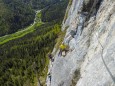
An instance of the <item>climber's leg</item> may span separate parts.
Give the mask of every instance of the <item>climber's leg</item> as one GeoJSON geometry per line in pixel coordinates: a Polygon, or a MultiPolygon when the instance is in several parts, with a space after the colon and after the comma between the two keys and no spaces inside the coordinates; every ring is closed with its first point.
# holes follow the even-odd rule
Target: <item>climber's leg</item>
{"type": "Polygon", "coordinates": [[[58,54],[58,56],[62,56],[62,51],[61,48],[58,54]]]}

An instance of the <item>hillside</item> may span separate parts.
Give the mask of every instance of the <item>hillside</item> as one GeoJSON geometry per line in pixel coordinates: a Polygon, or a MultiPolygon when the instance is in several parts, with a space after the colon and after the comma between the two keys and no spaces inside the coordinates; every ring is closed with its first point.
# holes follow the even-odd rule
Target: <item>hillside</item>
{"type": "Polygon", "coordinates": [[[4,35],[13,33],[19,30],[20,29],[22,29],[26,27],[32,23],[33,23],[35,16],[35,10],[43,9],[44,8],[51,5],[56,3],[61,1],[59,0],[0,0],[0,36],[3,36],[4,35]]]}
{"type": "Polygon", "coordinates": [[[55,54],[56,48],[55,46],[54,49],[52,53],[54,56],[54,62],[50,62],[49,66],[48,75],[50,72],[51,76],[51,83],[50,84],[50,79],[48,76],[47,79],[47,86],[115,86],[115,36],[115,1],[113,0],[70,0],[69,4],[66,11],[65,17],[62,24],[62,31],[66,33],[64,37],[62,38],[64,39],[62,44],[67,46],[67,48],[62,52],[67,51],[65,55],[63,54],[65,53],[60,54],[60,49],[63,49],[63,47],[57,48],[59,48],[55,54]]]}
{"type": "MultiPolygon", "coordinates": [[[[10,34],[0,37],[0,86],[38,86],[38,80],[44,86],[48,68],[47,66],[49,61],[47,57],[47,54],[52,51],[53,48],[56,42],[56,40],[61,32],[61,25],[64,15],[67,5],[68,1],[66,0],[62,0],[62,1],[52,4],[44,9],[43,9],[38,13],[36,15],[36,19],[31,19],[36,21],[31,25],[29,27],[29,25],[25,28],[21,28],[23,29],[14,33],[10,34]],[[55,12],[59,14],[60,15],[55,15],[55,12]],[[53,9],[54,8],[56,9],[53,9]],[[49,14],[50,13],[52,14],[49,14]],[[43,16],[45,17],[42,17],[43,16]]],[[[18,15],[20,15],[19,13],[18,15]]]]}

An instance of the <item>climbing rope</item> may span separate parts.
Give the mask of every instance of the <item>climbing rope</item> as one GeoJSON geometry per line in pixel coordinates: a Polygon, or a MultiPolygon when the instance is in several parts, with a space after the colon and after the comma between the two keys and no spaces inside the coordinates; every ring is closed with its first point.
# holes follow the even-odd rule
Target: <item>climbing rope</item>
{"type": "Polygon", "coordinates": [[[101,57],[105,67],[112,79],[115,85],[115,79],[111,72],[107,66],[105,61],[104,60],[103,52],[104,48],[101,43],[98,39],[97,35],[95,33],[93,34],[97,37],[96,38],[102,49],[101,57]]]}
{"type": "MultiPolygon", "coordinates": [[[[115,85],[115,78],[112,74],[108,67],[107,66],[105,61],[104,60],[103,52],[104,48],[101,43],[98,39],[97,35],[95,33],[93,34],[97,37],[96,38],[102,49],[101,57],[104,65],[106,69],[111,77],[115,85]]],[[[79,42],[75,45],[78,45],[80,41],[81,43],[82,40],[83,39],[79,40],[79,42]]],[[[88,36],[87,34],[84,39],[88,36]]],[[[76,48],[75,49],[76,51],[76,48]]]]}

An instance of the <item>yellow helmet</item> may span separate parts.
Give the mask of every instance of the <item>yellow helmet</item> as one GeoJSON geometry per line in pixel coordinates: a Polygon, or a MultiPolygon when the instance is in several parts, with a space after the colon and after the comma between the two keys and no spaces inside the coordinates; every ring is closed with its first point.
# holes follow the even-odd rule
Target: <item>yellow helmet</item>
{"type": "Polygon", "coordinates": [[[66,50],[66,45],[62,44],[60,45],[60,49],[64,50],[65,48],[66,50]]]}

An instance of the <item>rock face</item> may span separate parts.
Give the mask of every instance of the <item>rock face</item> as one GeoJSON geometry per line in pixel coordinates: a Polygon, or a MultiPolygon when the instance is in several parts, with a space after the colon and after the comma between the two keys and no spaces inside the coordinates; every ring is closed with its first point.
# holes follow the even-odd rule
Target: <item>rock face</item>
{"type": "Polygon", "coordinates": [[[51,77],[52,75],[51,82],[51,86],[115,86],[115,0],[73,0],[71,5],[70,3],[68,6],[67,13],[68,13],[67,18],[63,23],[62,30],[64,31],[66,28],[66,34],[64,39],[64,43],[68,45],[69,45],[69,50],[66,55],[65,57],[61,56],[58,56],[58,51],[57,54],[53,57],[55,57],[52,68],[50,66],[51,77]],[[72,30],[76,32],[76,36],[75,34],[73,39],[70,33],[72,30]]]}

